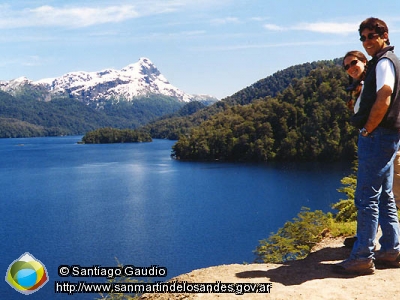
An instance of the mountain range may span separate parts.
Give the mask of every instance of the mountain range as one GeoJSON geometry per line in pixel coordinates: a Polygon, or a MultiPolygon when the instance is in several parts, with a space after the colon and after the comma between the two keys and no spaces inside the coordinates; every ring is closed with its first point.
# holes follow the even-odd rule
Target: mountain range
{"type": "MultiPolygon", "coordinates": [[[[272,140],[278,146],[287,129],[296,128],[299,116],[309,116],[306,128],[315,123],[315,115],[321,115],[320,110],[303,112],[304,109],[323,108],[338,112],[338,108],[330,107],[335,103],[341,111],[346,96],[343,87],[348,82],[339,60],[315,62],[290,67],[258,81],[252,85],[241,90],[231,96],[207,106],[199,101],[193,101],[195,96],[186,94],[171,85],[152,63],[144,57],[135,64],[130,65],[119,71],[109,69],[98,72],[73,72],[57,78],[34,81],[24,78],[0,82],[0,137],[21,137],[63,135],[79,135],[104,127],[137,129],[149,132],[152,138],[162,138],[177,139],[182,136],[187,136],[194,140],[188,146],[199,145],[203,147],[198,153],[204,153],[219,143],[233,146],[230,142],[224,144],[223,140],[246,142],[251,135],[258,130],[264,130],[257,138],[268,133],[266,140],[250,142],[251,149],[259,149],[260,142],[268,146],[272,140]],[[318,106],[319,102],[314,105],[316,91],[323,92],[318,99],[327,99],[332,95],[341,101],[318,106]],[[298,109],[274,107],[278,102],[289,106],[299,102],[301,111],[291,118],[290,114],[298,109]],[[269,106],[265,108],[257,107],[257,111],[244,112],[245,116],[236,116],[241,108],[251,110],[253,102],[269,106]],[[283,128],[279,127],[275,128],[277,136],[270,138],[271,128],[281,124],[279,120],[296,121],[283,128]],[[253,115],[262,118],[261,123],[246,130],[248,116],[253,123],[253,115]],[[225,118],[225,114],[234,114],[231,128],[229,117],[225,118]],[[210,135],[211,141],[198,142],[210,135]],[[273,114],[277,115],[270,120],[265,117],[273,114]],[[326,83],[321,81],[322,76],[327,76],[326,83]],[[232,135],[235,130],[239,136],[232,135]],[[204,126],[197,131],[199,125],[204,126]]],[[[328,129],[324,129],[324,138],[337,125],[329,123],[328,129]]],[[[311,131],[322,126],[312,125],[311,131]]],[[[278,154],[282,152],[280,148],[274,151],[278,154]]],[[[195,147],[187,152],[197,151],[195,147]]],[[[324,140],[331,141],[330,137],[324,140]]],[[[307,133],[305,139],[311,134],[307,133]]]]}
{"type": "Polygon", "coordinates": [[[49,101],[55,98],[64,97],[72,98],[85,103],[100,103],[104,101],[111,100],[114,102],[125,101],[133,101],[139,97],[149,97],[152,95],[161,95],[173,98],[180,102],[185,102],[198,101],[209,104],[219,100],[214,97],[206,95],[194,95],[188,94],[173,85],[166,79],[152,62],[147,58],[141,57],[138,62],[129,65],[120,70],[108,69],[96,72],[89,72],[81,71],[68,73],[59,77],[42,79],[35,81],[22,77],[7,81],[0,81],[0,89],[14,96],[18,95],[29,90],[30,94],[34,93],[41,101],[49,101]]]}

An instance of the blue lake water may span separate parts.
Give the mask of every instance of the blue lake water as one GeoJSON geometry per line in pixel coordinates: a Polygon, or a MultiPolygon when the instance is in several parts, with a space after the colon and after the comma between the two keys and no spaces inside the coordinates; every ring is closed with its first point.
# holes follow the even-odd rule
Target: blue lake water
{"type": "MultiPolygon", "coordinates": [[[[54,293],[55,280],[69,280],[74,283],[86,278],[60,278],[57,271],[59,265],[104,266],[117,266],[116,259],[124,265],[147,266],[155,265],[166,267],[168,271],[167,279],[194,269],[223,264],[252,262],[255,257],[252,251],[257,247],[258,241],[265,238],[299,213],[302,206],[330,212],[330,205],[345,196],[336,191],[341,186],[340,180],[351,172],[351,163],[279,163],[269,164],[207,163],[172,161],[170,154],[173,141],[155,140],[151,143],[96,145],[85,145],[77,144],[81,136],[17,139],[0,139],[0,208],[2,212],[0,238],[2,247],[0,269],[4,276],[10,264],[24,253],[29,252],[46,266],[50,280],[42,289],[31,295],[29,299],[95,299],[97,294],[76,294],[72,296],[54,293]]],[[[4,280],[0,280],[0,299],[28,299],[23,295],[13,290],[4,280]]],[[[88,282],[96,281],[86,277],[88,282]]]]}

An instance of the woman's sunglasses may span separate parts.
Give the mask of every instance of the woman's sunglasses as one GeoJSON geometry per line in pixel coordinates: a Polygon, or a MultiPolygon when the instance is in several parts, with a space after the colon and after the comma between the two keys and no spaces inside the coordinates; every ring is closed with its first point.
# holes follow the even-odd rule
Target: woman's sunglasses
{"type": "Polygon", "coordinates": [[[351,67],[356,65],[358,62],[358,60],[354,59],[356,60],[352,60],[350,63],[350,64],[345,65],[344,68],[346,71],[351,67]]]}
{"type": "Polygon", "coordinates": [[[360,41],[363,42],[364,42],[368,39],[367,38],[370,40],[375,38],[379,36],[379,34],[375,33],[369,33],[367,36],[367,37],[363,35],[360,37],[360,41]]]}

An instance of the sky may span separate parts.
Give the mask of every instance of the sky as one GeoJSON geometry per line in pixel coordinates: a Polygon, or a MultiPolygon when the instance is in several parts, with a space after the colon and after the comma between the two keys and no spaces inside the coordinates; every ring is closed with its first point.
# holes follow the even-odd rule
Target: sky
{"type": "Polygon", "coordinates": [[[388,26],[391,45],[400,45],[400,1],[392,0],[370,1],[337,0],[333,1],[297,0],[104,0],[56,0],[52,1],[30,0],[15,0],[0,2],[0,80],[9,80],[24,76],[35,81],[41,79],[61,76],[68,72],[81,71],[93,72],[111,68],[119,70],[143,57],[149,58],[171,84],[190,94],[206,94],[222,99],[276,72],[298,64],[322,60],[329,60],[342,57],[348,50],[359,50],[365,52],[359,39],[358,26],[365,19],[372,16],[384,20],[388,26]]]}

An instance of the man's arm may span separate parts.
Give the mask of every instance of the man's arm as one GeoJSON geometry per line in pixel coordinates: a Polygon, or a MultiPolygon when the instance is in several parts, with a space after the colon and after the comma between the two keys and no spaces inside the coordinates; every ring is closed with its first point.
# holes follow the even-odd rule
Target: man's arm
{"type": "Polygon", "coordinates": [[[383,119],[389,107],[391,99],[392,91],[391,87],[384,85],[377,93],[377,98],[372,108],[368,119],[364,127],[364,128],[370,133],[377,128],[380,123],[383,119]]]}
{"type": "Polygon", "coordinates": [[[372,108],[368,119],[364,127],[369,133],[370,133],[377,128],[383,119],[390,105],[392,92],[393,92],[395,80],[395,72],[393,63],[387,58],[382,58],[378,63],[376,69],[377,95],[376,100],[372,108]]]}

